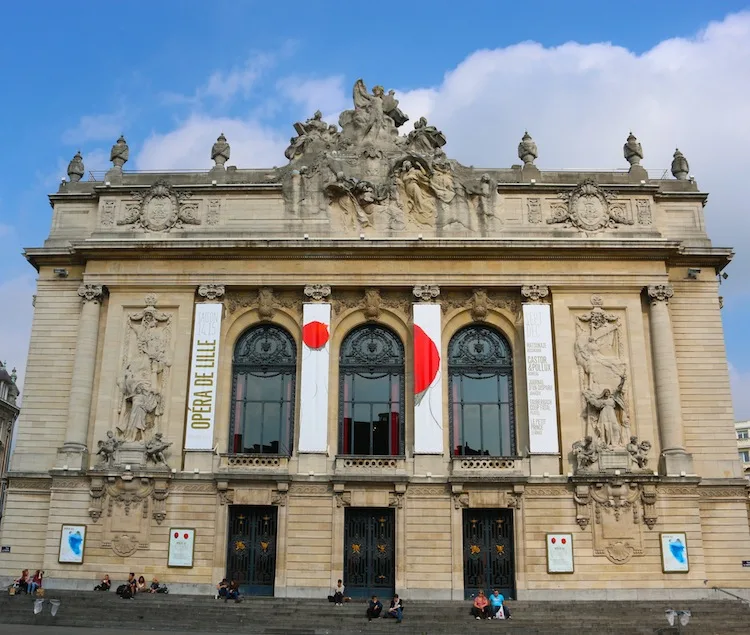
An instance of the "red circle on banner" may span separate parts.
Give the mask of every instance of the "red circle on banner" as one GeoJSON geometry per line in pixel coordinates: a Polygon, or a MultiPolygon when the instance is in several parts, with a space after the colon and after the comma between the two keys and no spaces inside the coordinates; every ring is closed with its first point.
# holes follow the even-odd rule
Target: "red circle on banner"
{"type": "Polygon", "coordinates": [[[179,538],[179,533],[177,532],[174,533],[174,537],[175,539],[179,538]]]}
{"type": "Polygon", "coordinates": [[[561,541],[562,544],[566,544],[566,539],[564,538],[562,538],[561,541]]]}
{"type": "Polygon", "coordinates": [[[328,343],[329,339],[329,333],[327,325],[319,321],[312,321],[304,325],[302,337],[305,345],[312,349],[320,349],[328,343]]]}
{"type": "Polygon", "coordinates": [[[554,537],[551,538],[551,543],[554,544],[556,543],[556,538],[554,537]]]}
{"type": "Polygon", "coordinates": [[[189,536],[189,534],[187,533],[184,534],[184,539],[186,539],[187,540],[189,536]]]}
{"type": "Polygon", "coordinates": [[[421,327],[414,325],[414,349],[415,369],[414,388],[415,394],[419,394],[426,390],[433,382],[437,374],[440,363],[440,358],[439,353],[434,341],[429,337],[421,327]]]}

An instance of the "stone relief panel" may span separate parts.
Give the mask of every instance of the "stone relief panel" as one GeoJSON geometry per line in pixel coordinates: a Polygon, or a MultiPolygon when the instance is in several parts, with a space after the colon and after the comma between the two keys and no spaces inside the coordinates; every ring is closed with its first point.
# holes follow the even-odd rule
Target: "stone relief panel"
{"type": "Polygon", "coordinates": [[[125,203],[124,215],[117,220],[117,225],[153,232],[168,232],[173,229],[179,229],[186,225],[200,225],[202,221],[198,216],[199,203],[191,200],[191,193],[175,189],[165,180],[159,180],[146,191],[135,191],[131,193],[135,201],[125,203]]]}
{"type": "Polygon", "coordinates": [[[481,322],[485,320],[490,309],[503,309],[510,313],[513,317],[515,324],[520,325],[522,321],[522,305],[517,292],[490,290],[479,288],[471,290],[461,290],[447,289],[441,290],[441,304],[444,315],[456,310],[470,309],[473,320],[481,322]]]}
{"type": "Polygon", "coordinates": [[[108,444],[113,437],[119,444],[115,449],[119,455],[131,450],[145,452],[147,442],[151,441],[160,428],[166,405],[172,356],[173,313],[156,309],[157,297],[149,294],[145,299],[146,308],[126,314],[121,359],[121,368],[117,382],[118,393],[117,418],[113,436],[108,435],[108,444]]]}
{"type": "Polygon", "coordinates": [[[625,344],[625,334],[621,316],[616,313],[604,310],[602,297],[594,294],[591,298],[592,310],[575,315],[576,338],[574,345],[574,353],[579,375],[582,425],[585,437],[573,444],[574,469],[578,473],[613,470],[634,471],[647,471],[651,444],[648,440],[639,441],[632,431],[628,356],[625,344]]]}
{"type": "Polygon", "coordinates": [[[260,318],[264,320],[271,320],[279,308],[284,308],[301,317],[303,298],[303,289],[291,290],[276,290],[270,287],[262,287],[257,289],[234,291],[229,292],[223,297],[228,316],[242,309],[257,309],[260,318]]]}
{"type": "Polygon", "coordinates": [[[344,289],[340,290],[337,288],[332,304],[333,314],[339,318],[343,313],[352,309],[362,309],[367,320],[378,320],[384,308],[400,314],[407,320],[411,313],[411,303],[415,300],[408,290],[368,288],[363,289],[344,289]]]}
{"type": "Polygon", "coordinates": [[[609,228],[613,229],[623,225],[634,225],[634,220],[628,217],[625,208],[622,203],[616,202],[614,194],[603,188],[592,180],[585,180],[571,191],[562,192],[559,196],[563,203],[552,205],[552,215],[547,220],[547,224],[561,224],[565,227],[573,227],[582,232],[593,233],[609,228]]]}

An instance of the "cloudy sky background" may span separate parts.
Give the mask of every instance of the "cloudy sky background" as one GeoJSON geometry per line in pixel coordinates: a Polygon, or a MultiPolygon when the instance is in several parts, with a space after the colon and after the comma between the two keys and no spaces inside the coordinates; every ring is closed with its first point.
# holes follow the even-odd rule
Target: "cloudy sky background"
{"type": "Polygon", "coordinates": [[[45,194],[55,190],[71,156],[80,148],[87,170],[107,170],[110,145],[124,132],[131,148],[130,170],[210,168],[210,146],[222,130],[232,145],[231,163],[240,167],[267,167],[284,163],[283,151],[293,133],[292,123],[320,109],[331,123],[351,102],[351,86],[358,77],[396,90],[403,110],[414,120],[423,115],[446,134],[448,154],[466,164],[496,168],[517,163],[516,146],[526,128],[539,145],[539,168],[625,169],[622,146],[630,129],[644,146],[644,166],[655,174],[667,171],[676,146],[685,154],[701,189],[711,193],[705,214],[713,244],[734,247],[737,254],[721,287],[736,418],[750,418],[750,213],[745,193],[750,163],[750,11],[744,2],[631,2],[616,10],[597,2],[536,1],[525,8],[506,2],[419,2],[351,7],[341,2],[304,3],[216,2],[184,2],[178,15],[172,4],[134,1],[115,9],[85,0],[63,13],[52,0],[31,7],[5,9],[13,28],[0,39],[0,62],[7,96],[0,105],[0,300],[0,359],[18,368],[22,383],[31,321],[35,274],[21,255],[22,247],[42,245],[52,216],[45,194]]]}

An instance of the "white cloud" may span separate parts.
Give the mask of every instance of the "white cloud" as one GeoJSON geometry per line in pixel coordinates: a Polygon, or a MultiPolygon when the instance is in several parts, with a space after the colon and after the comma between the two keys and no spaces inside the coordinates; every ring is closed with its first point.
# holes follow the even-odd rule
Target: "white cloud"
{"type": "Polygon", "coordinates": [[[730,363],[729,367],[730,381],[733,397],[735,420],[750,420],[750,370],[744,371],[739,370],[730,363]]]}
{"type": "Polygon", "coordinates": [[[124,109],[114,113],[90,115],[83,115],[76,126],[65,131],[62,136],[62,141],[67,144],[78,145],[91,141],[100,141],[104,140],[114,142],[124,130],[127,120],[127,116],[124,109]]]}
{"type": "MultiPolygon", "coordinates": [[[[324,113],[337,113],[350,106],[350,97],[344,87],[344,78],[341,74],[317,79],[306,79],[294,76],[283,78],[277,83],[277,87],[283,96],[300,106],[304,115],[309,118],[317,109],[324,113]]],[[[334,123],[337,117],[330,120],[334,123]]]]}

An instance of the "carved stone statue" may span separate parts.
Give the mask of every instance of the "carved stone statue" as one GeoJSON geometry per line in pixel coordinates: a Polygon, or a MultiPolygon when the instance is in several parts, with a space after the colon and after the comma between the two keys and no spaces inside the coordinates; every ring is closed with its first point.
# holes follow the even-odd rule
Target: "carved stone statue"
{"type": "Polygon", "coordinates": [[[228,143],[226,138],[222,132],[215,143],[213,144],[211,152],[211,158],[215,161],[216,166],[223,167],[230,157],[230,146],[228,143]]]}
{"type": "Polygon", "coordinates": [[[633,166],[640,165],[640,161],[644,158],[642,147],[631,131],[623,148],[623,150],[625,159],[633,166]]]}
{"type": "Polygon", "coordinates": [[[526,130],[518,147],[518,156],[524,163],[524,165],[533,165],[534,161],[538,156],[538,150],[536,144],[526,130]]]}
{"type": "Polygon", "coordinates": [[[671,172],[676,179],[681,180],[687,180],[689,173],[689,165],[687,160],[681,152],[677,149],[676,149],[673,156],[673,160],[671,164],[671,172]]]}
{"type": "Polygon", "coordinates": [[[382,300],[379,289],[369,288],[365,290],[364,303],[364,313],[367,320],[375,320],[380,317],[382,300]]]}
{"type": "Polygon", "coordinates": [[[71,182],[79,182],[85,173],[82,155],[79,149],[70,162],[67,169],[68,176],[71,182]]]}
{"type": "Polygon", "coordinates": [[[129,148],[123,135],[121,135],[115,144],[111,148],[110,160],[114,165],[116,167],[121,168],[128,161],[129,155],[129,148]]]}
{"type": "Polygon", "coordinates": [[[598,461],[599,455],[597,444],[592,436],[587,436],[581,441],[576,441],[573,445],[573,453],[576,459],[577,469],[578,472],[588,470],[592,465],[598,461]]]}
{"type": "Polygon", "coordinates": [[[158,465],[160,464],[167,465],[166,458],[164,452],[173,443],[164,441],[162,433],[161,432],[155,434],[153,438],[145,443],[146,462],[151,461],[158,465]]]}
{"type": "Polygon", "coordinates": [[[436,199],[430,183],[430,178],[424,167],[418,161],[405,160],[401,167],[399,177],[399,187],[405,207],[405,211],[409,219],[418,225],[427,226],[434,226],[436,211],[436,199]]]}
{"type": "MultiPolygon", "coordinates": [[[[624,445],[623,428],[627,427],[627,414],[621,392],[613,393],[606,387],[599,395],[591,391],[584,391],[585,398],[589,405],[599,412],[597,421],[593,425],[598,437],[603,439],[606,446],[613,447],[620,447],[624,445]],[[623,412],[622,424],[617,412],[618,408],[623,412]]],[[[624,376],[622,382],[624,383],[624,376]]]]}
{"type": "Polygon", "coordinates": [[[398,103],[392,90],[385,96],[383,86],[375,86],[370,95],[362,79],[358,79],[354,86],[353,92],[354,110],[343,111],[339,119],[339,123],[345,136],[354,142],[360,144],[367,143],[375,145],[395,145],[398,134],[397,127],[401,125],[408,119],[398,108],[398,103]]]}
{"type": "Polygon", "coordinates": [[[156,299],[149,296],[145,310],[128,315],[129,336],[126,345],[126,355],[124,361],[122,375],[118,383],[121,393],[118,409],[121,419],[116,429],[122,440],[129,442],[143,442],[149,429],[153,428],[163,414],[166,379],[171,363],[169,348],[171,336],[171,315],[157,310],[154,305],[156,299]]]}
{"type": "Polygon", "coordinates": [[[291,138],[289,147],[285,150],[285,155],[291,162],[308,151],[322,151],[331,147],[338,138],[339,133],[335,125],[330,126],[322,120],[322,114],[319,110],[314,113],[312,118],[307,119],[304,123],[298,122],[294,124],[295,129],[299,135],[291,138]]]}
{"type": "Polygon", "coordinates": [[[421,117],[414,124],[414,129],[406,136],[406,144],[409,151],[425,155],[431,155],[435,153],[446,144],[445,136],[435,127],[428,124],[425,117],[421,117]]]}
{"type": "Polygon", "coordinates": [[[636,464],[639,469],[647,469],[648,460],[647,456],[652,447],[651,443],[645,439],[639,445],[637,436],[631,436],[626,448],[630,456],[632,461],[636,464]]]}
{"type": "Polygon", "coordinates": [[[102,458],[97,465],[97,467],[108,467],[113,465],[116,450],[123,443],[116,438],[111,430],[106,432],[106,439],[98,441],[98,450],[96,454],[102,458]]]}

